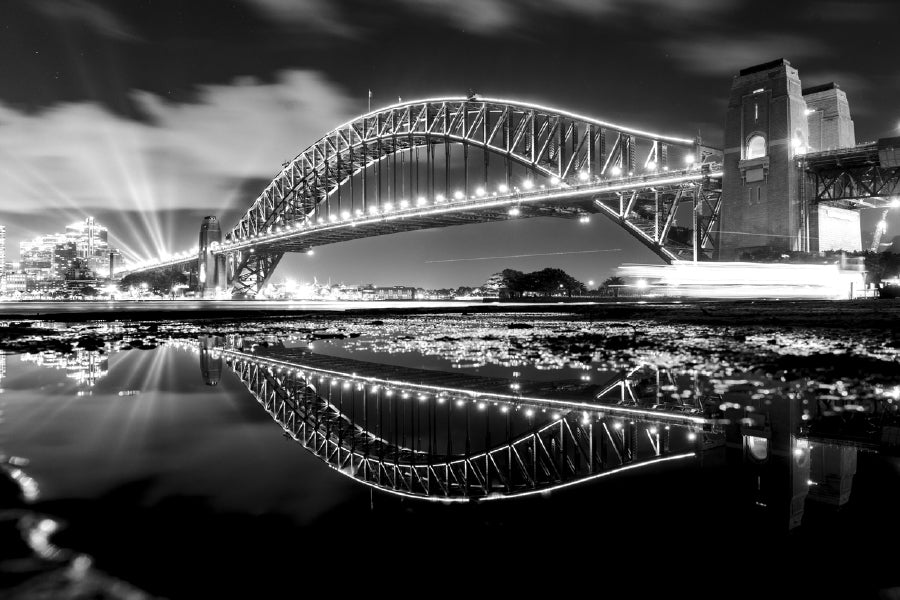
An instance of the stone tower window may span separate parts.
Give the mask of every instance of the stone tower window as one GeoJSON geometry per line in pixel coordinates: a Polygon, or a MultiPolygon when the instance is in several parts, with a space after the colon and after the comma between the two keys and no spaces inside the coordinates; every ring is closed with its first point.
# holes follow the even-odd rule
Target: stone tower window
{"type": "Polygon", "coordinates": [[[753,159],[766,156],[767,151],[766,148],[766,141],[764,136],[757,134],[750,137],[747,143],[745,155],[745,159],[753,159]]]}

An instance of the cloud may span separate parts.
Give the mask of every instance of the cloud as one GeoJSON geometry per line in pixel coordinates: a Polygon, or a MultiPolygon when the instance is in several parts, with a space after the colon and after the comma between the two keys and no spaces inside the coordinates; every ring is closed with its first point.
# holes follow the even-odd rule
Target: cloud
{"type": "Polygon", "coordinates": [[[324,0],[244,0],[250,7],[277,22],[282,21],[287,21],[294,25],[300,24],[311,30],[316,30],[341,36],[350,36],[354,34],[354,30],[336,7],[339,2],[324,0]]]}
{"type": "MultiPolygon", "coordinates": [[[[344,92],[314,71],[287,71],[270,84],[244,78],[229,85],[201,86],[193,104],[174,104],[147,92],[136,93],[135,100],[150,118],[148,123],[135,122],[116,115],[97,104],[85,102],[59,105],[37,114],[25,114],[0,104],[0,198],[0,212],[10,214],[45,214],[73,220],[97,210],[120,210],[144,218],[132,228],[143,237],[143,251],[163,249],[167,236],[152,213],[188,208],[216,213],[249,206],[255,195],[243,197],[239,182],[247,179],[270,180],[278,171],[283,161],[296,155],[330,129],[352,117],[354,105],[344,92]]],[[[130,239],[127,244],[142,249],[138,239],[130,239]]]]}
{"type": "Polygon", "coordinates": [[[135,32],[124,22],[113,13],[102,7],[87,0],[31,0],[27,5],[43,15],[63,21],[77,22],[103,35],[116,39],[134,41],[139,39],[135,32]]]}
{"type": "MultiPolygon", "coordinates": [[[[399,5],[422,16],[442,21],[448,21],[468,31],[483,35],[516,29],[538,29],[545,23],[544,18],[549,15],[575,16],[596,19],[614,15],[637,15],[649,21],[657,20],[669,25],[680,16],[695,19],[731,10],[744,0],[719,0],[713,4],[705,0],[558,0],[551,2],[544,0],[381,0],[377,16],[381,18],[390,13],[392,6],[399,5]]],[[[244,0],[255,9],[277,21],[283,20],[296,24],[311,24],[328,32],[349,35],[356,33],[344,14],[334,7],[340,4],[336,1],[327,3],[323,0],[244,0]]]]}
{"type": "Polygon", "coordinates": [[[829,47],[818,41],[795,35],[781,34],[766,34],[753,37],[730,36],[726,37],[715,37],[707,36],[692,38],[673,39],[666,42],[664,47],[668,55],[680,62],[686,70],[702,74],[717,75],[736,74],[742,68],[783,57],[795,61],[805,58],[821,58],[830,55],[829,47]]]}
{"type": "Polygon", "coordinates": [[[617,16],[635,16],[651,21],[664,22],[670,27],[681,18],[696,20],[736,8],[743,0],[720,0],[712,4],[704,0],[560,0],[553,2],[542,0],[394,0],[412,10],[433,16],[448,18],[466,30],[481,34],[488,34],[511,28],[539,28],[544,24],[544,17],[556,15],[580,17],[598,20],[606,17],[617,16]]]}

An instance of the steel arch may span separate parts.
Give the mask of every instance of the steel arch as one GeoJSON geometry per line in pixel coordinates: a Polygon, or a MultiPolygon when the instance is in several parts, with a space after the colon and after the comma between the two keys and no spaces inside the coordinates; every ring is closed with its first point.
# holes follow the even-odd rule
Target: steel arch
{"type": "Polygon", "coordinates": [[[403,103],[362,115],[329,132],[291,160],[264,190],[227,236],[232,241],[263,232],[276,225],[303,222],[318,205],[337,193],[343,183],[394,153],[446,143],[459,143],[501,156],[544,176],[573,181],[583,171],[590,177],[603,177],[616,167],[623,173],[631,172],[637,165],[637,142],[645,142],[647,152],[642,164],[655,163],[661,167],[667,166],[669,146],[695,151],[695,141],[637,130],[542,106],[505,100],[466,98],[445,98],[403,103]]]}

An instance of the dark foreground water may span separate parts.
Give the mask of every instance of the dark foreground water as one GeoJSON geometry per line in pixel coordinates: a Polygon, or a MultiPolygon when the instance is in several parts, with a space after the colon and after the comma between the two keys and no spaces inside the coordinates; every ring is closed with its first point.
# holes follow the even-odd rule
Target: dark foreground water
{"type": "Polygon", "coordinates": [[[900,534],[900,344],[892,327],[863,330],[654,324],[648,321],[609,322],[549,314],[499,314],[190,323],[12,323],[1,361],[0,597],[258,597],[365,594],[484,596],[488,592],[652,596],[899,597],[900,567],[895,551],[900,534]]]}

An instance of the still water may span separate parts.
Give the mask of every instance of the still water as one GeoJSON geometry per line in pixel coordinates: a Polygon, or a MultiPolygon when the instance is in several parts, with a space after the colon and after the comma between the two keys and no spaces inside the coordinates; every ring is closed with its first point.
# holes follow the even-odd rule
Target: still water
{"type": "Polygon", "coordinates": [[[900,378],[893,332],[684,326],[573,320],[566,316],[517,314],[187,323],[17,323],[23,332],[2,357],[0,452],[2,459],[2,587],[15,597],[63,597],[75,585],[114,597],[214,597],[296,595],[317,582],[340,593],[457,588],[462,596],[500,587],[626,588],[642,597],[651,587],[728,597],[756,590],[810,597],[884,597],[900,584],[900,569],[889,549],[900,535],[900,378]]]}

